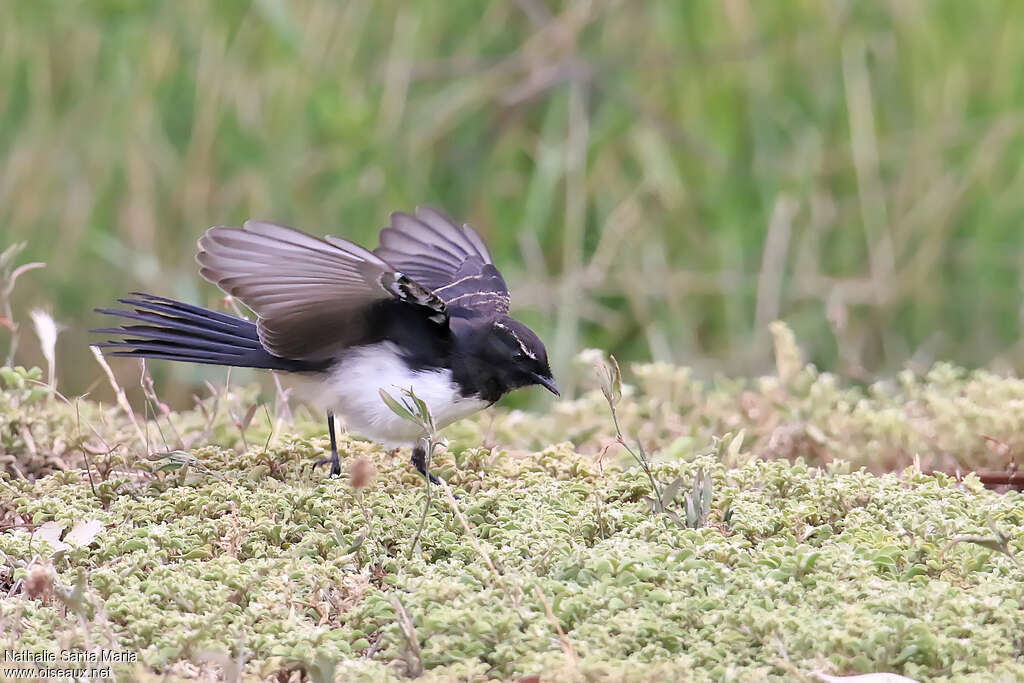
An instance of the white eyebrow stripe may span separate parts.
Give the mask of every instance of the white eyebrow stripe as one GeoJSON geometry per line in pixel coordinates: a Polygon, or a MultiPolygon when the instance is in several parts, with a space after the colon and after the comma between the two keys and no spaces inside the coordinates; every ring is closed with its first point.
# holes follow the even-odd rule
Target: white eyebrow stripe
{"type": "Polygon", "coordinates": [[[536,355],[527,347],[514,330],[499,322],[495,322],[494,325],[509,332],[511,334],[518,344],[523,353],[532,359],[537,360],[536,355]]]}

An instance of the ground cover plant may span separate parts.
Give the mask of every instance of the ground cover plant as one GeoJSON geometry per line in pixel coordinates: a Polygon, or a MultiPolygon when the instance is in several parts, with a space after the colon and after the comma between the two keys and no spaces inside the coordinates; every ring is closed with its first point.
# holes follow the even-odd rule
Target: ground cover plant
{"type": "Polygon", "coordinates": [[[322,0],[138,3],[5,2],[0,37],[0,225],[0,649],[102,647],[138,657],[114,666],[127,679],[424,680],[827,680],[827,676],[889,671],[922,680],[1024,680],[1021,460],[1024,438],[1024,349],[1020,307],[1024,126],[1024,2],[625,2],[621,0],[451,0],[445,3],[322,0]],[[545,339],[566,400],[546,404],[527,392],[446,430],[431,463],[452,487],[425,488],[407,456],[344,437],[345,476],[334,481],[308,469],[327,447],[321,419],[290,400],[287,385],[180,364],[104,361],[87,347],[94,308],[138,288],[231,311],[234,304],[196,278],[193,241],[208,225],[262,217],[367,243],[393,209],[429,202],[478,227],[510,283],[517,312],[545,339]],[[607,348],[623,360],[624,385],[609,357],[585,346],[607,348]]]}
{"type": "MultiPolygon", "coordinates": [[[[154,390],[154,417],[38,391],[41,373],[5,368],[0,430],[4,468],[0,495],[0,647],[105,647],[138,653],[139,661],[115,665],[128,676],[173,678],[253,676],[318,680],[464,679],[637,680],[816,680],[817,675],[888,671],[923,680],[1017,678],[1024,674],[1023,500],[1019,493],[989,490],[975,475],[955,476],[979,465],[1007,467],[1018,453],[1024,382],[944,366],[863,389],[845,386],[803,362],[788,330],[776,326],[777,372],[755,381],[695,382],[685,369],[661,365],[632,366],[615,405],[623,441],[644,451],[649,474],[622,449],[601,387],[544,415],[509,411],[455,425],[432,460],[459,499],[437,489],[414,548],[426,491],[406,457],[351,438],[342,440],[348,475],[334,481],[308,470],[327,443],[314,420],[256,400],[255,390],[220,386],[190,411],[162,413],[154,390]]],[[[589,351],[578,363],[606,362],[589,351]]]]}

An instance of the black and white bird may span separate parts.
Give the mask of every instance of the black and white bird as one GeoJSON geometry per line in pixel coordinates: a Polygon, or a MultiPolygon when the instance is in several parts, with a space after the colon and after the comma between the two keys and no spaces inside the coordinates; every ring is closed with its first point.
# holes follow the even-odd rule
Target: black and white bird
{"type": "Polygon", "coordinates": [[[411,389],[429,408],[438,429],[489,406],[511,390],[537,384],[558,395],[543,343],[528,327],[508,316],[510,300],[507,286],[480,237],[469,225],[460,226],[439,211],[421,206],[414,215],[396,212],[380,235],[380,246],[372,252],[344,239],[331,236],[317,238],[285,226],[250,219],[242,228],[213,226],[198,241],[200,274],[251,309],[258,316],[255,322],[202,307],[139,292],[119,301],[132,310],[96,309],[101,313],[129,320],[121,326],[93,331],[119,337],[98,345],[111,355],[266,369],[303,375],[305,398],[327,412],[332,455],[316,464],[330,464],[332,476],[341,474],[333,416],[340,415],[351,432],[389,446],[414,445],[412,463],[427,477],[422,429],[392,412],[379,393],[411,389]]]}

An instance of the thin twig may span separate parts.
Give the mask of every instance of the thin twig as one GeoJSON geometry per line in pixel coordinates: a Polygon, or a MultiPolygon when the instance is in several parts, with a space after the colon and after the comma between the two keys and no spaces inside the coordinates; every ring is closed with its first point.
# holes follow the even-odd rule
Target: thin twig
{"type": "MultiPolygon", "coordinates": [[[[70,407],[74,407],[76,414],[76,435],[78,447],[82,452],[85,459],[90,477],[90,484],[92,484],[91,473],[91,459],[89,456],[90,451],[86,446],[81,436],[81,428],[80,401],[88,396],[88,393],[75,397],[74,402],[58,390],[54,389],[51,394],[56,397],[70,407]]],[[[90,422],[86,419],[86,424],[95,436],[102,444],[108,455],[115,450],[118,446],[111,446],[98,429],[90,422]]],[[[106,475],[97,467],[97,472],[106,480],[106,475]]],[[[41,382],[35,381],[34,383],[40,386],[46,386],[41,382]]],[[[95,494],[95,489],[93,486],[93,491],[95,494]]]]}
{"type": "Polygon", "coordinates": [[[446,494],[449,504],[465,532],[471,546],[484,560],[499,586],[518,610],[518,597],[511,594],[504,581],[503,577],[489,555],[480,543],[458,505],[450,486],[442,479],[441,485],[446,494]]]}
{"type": "Polygon", "coordinates": [[[639,453],[633,450],[627,442],[621,430],[615,405],[611,402],[609,402],[616,434],[617,441],[635,460],[648,477],[651,485],[656,508],[658,512],[664,512],[661,497],[661,489],[654,477],[648,457],[639,440],[636,443],[639,453]]]}
{"type": "Polygon", "coordinates": [[[395,611],[400,629],[408,647],[407,663],[409,676],[415,678],[423,674],[423,666],[421,650],[414,625],[408,613],[397,596],[391,596],[391,603],[395,611]]]}
{"type": "Polygon", "coordinates": [[[432,459],[432,454],[435,446],[433,436],[431,435],[422,440],[426,442],[425,469],[424,477],[426,490],[426,498],[419,524],[410,547],[408,557],[411,559],[419,542],[432,501],[432,485],[429,476],[432,459]]]}
{"type": "Polygon", "coordinates": [[[82,447],[80,405],[77,399],[74,403],[76,414],[76,439],[79,443],[79,448],[81,449],[86,465],[87,474],[93,496],[99,499],[95,486],[92,474],[92,466],[88,450],[82,447]]]}
{"type": "Polygon", "coordinates": [[[578,659],[571,642],[562,628],[559,621],[555,616],[551,605],[539,587],[535,587],[535,595],[544,607],[548,620],[556,631],[560,639],[563,651],[571,662],[574,668],[578,668],[578,659]]]}
{"type": "Polygon", "coordinates": [[[273,437],[276,432],[274,423],[267,404],[263,404],[268,421],[268,425],[270,430],[263,448],[264,455],[267,455],[268,449],[273,437]]]}
{"type": "Polygon", "coordinates": [[[147,438],[144,434],[128,401],[124,391],[117,382],[113,372],[99,348],[95,346],[90,346],[91,351],[99,364],[104,371],[108,379],[110,386],[114,389],[118,405],[127,414],[135,428],[139,439],[140,444],[145,446],[147,442],[147,438]]]}
{"type": "Polygon", "coordinates": [[[140,371],[140,386],[147,402],[151,407],[153,411],[154,420],[166,450],[172,450],[160,424],[160,415],[163,413],[170,428],[178,442],[179,448],[184,449],[185,445],[183,439],[171,420],[169,415],[165,414],[161,407],[161,404],[155,390],[155,385],[151,375],[149,374],[145,359],[140,359],[141,370],[140,371]]]}
{"type": "Polygon", "coordinates": [[[271,373],[276,389],[276,401],[275,412],[277,413],[290,424],[294,424],[294,420],[289,402],[290,390],[283,387],[279,374],[276,371],[271,373]]]}
{"type": "Polygon", "coordinates": [[[617,412],[617,405],[622,396],[621,370],[614,355],[608,354],[608,362],[594,364],[601,383],[601,390],[609,406],[616,434],[617,441],[636,461],[648,477],[651,484],[655,510],[660,513],[664,512],[661,489],[654,477],[651,468],[649,459],[639,438],[636,443],[636,452],[627,442],[623,434],[617,412]]]}
{"type": "Polygon", "coordinates": [[[46,263],[38,262],[31,262],[12,269],[11,264],[15,257],[25,248],[26,243],[14,243],[0,254],[0,277],[0,302],[2,302],[2,315],[11,333],[10,343],[6,360],[4,364],[8,366],[13,365],[14,359],[18,346],[20,325],[14,320],[11,299],[16,282],[20,275],[32,270],[45,267],[46,263]]]}

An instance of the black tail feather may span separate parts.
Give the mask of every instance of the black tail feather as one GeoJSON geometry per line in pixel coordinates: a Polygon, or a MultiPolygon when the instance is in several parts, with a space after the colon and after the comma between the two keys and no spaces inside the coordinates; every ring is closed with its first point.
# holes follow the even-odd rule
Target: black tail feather
{"type": "MultiPolygon", "coordinates": [[[[205,336],[219,336],[224,339],[239,339],[240,335],[249,340],[249,336],[240,329],[231,329],[214,321],[204,321],[198,316],[192,315],[188,317],[168,315],[162,312],[149,312],[137,309],[133,311],[127,311],[115,309],[94,309],[99,313],[116,316],[127,319],[149,323],[158,322],[162,324],[172,320],[176,329],[186,331],[205,336]]],[[[128,300],[119,300],[130,305],[137,305],[138,301],[128,300]]],[[[250,340],[253,344],[259,345],[258,337],[250,340]]]]}
{"type": "Polygon", "coordinates": [[[120,303],[130,306],[134,310],[96,309],[96,312],[141,323],[112,328],[94,329],[93,333],[113,335],[119,338],[96,344],[111,356],[146,358],[228,366],[258,368],[299,372],[322,369],[324,364],[278,357],[268,352],[260,343],[256,323],[247,320],[190,304],[133,291],[133,298],[118,299],[120,303]]]}

